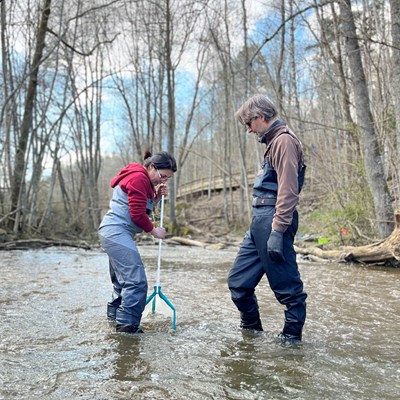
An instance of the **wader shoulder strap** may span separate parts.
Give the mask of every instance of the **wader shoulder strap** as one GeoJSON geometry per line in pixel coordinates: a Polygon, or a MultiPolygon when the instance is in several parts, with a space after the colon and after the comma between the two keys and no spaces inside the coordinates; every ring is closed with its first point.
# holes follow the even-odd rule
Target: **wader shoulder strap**
{"type": "Polygon", "coordinates": [[[301,142],[295,134],[286,126],[283,126],[278,128],[278,132],[271,142],[268,145],[264,154],[264,159],[268,157],[268,154],[272,145],[277,138],[283,134],[287,134],[293,138],[297,141],[300,147],[301,151],[301,165],[304,165],[304,156],[303,147],[301,142]]]}

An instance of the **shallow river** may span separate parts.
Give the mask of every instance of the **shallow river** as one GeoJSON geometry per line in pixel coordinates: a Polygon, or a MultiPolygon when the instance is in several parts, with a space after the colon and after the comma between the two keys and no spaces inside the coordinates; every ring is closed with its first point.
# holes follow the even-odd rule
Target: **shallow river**
{"type": "MultiPolygon", "coordinates": [[[[238,328],[239,319],[226,286],[226,276],[236,253],[236,249],[214,251],[206,249],[167,245],[163,249],[161,280],[162,290],[177,308],[177,329],[175,333],[169,332],[170,320],[161,314],[151,315],[143,321],[144,334],[132,335],[116,334],[105,318],[106,303],[111,293],[106,255],[98,251],[59,249],[0,252],[1,289],[0,294],[0,399],[164,399],[286,399],[320,400],[325,399],[400,399],[400,270],[327,263],[323,264],[300,262],[301,273],[308,293],[308,317],[301,346],[282,346],[274,340],[283,323],[283,308],[275,301],[265,279],[257,291],[265,333],[258,336],[243,335],[238,328]]],[[[150,288],[155,284],[158,245],[143,245],[139,247],[145,262],[150,288]]]]}

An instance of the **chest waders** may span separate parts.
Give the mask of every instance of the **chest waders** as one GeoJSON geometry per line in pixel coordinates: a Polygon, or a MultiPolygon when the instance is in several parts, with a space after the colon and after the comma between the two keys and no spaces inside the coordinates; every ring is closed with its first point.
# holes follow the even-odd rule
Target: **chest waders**
{"type": "MultiPolygon", "coordinates": [[[[272,261],[268,255],[267,242],[271,232],[278,189],[277,174],[270,164],[268,158],[268,146],[264,160],[253,187],[253,203],[252,212],[253,216],[250,228],[246,233],[233,266],[228,276],[228,285],[231,292],[231,298],[240,312],[241,322],[240,326],[245,329],[263,330],[255,290],[264,275],[267,277],[270,287],[279,303],[286,306],[284,325],[282,334],[301,340],[302,329],[306,318],[306,299],[307,295],[303,290],[303,284],[299,273],[293,244],[298,225],[298,213],[294,210],[292,222],[283,236],[283,250],[285,261],[272,261]]],[[[298,185],[300,191],[303,184],[305,168],[301,159],[298,169],[298,185]]],[[[282,130],[281,134],[290,133],[282,130]]]]}
{"type": "MultiPolygon", "coordinates": [[[[129,211],[128,195],[117,185],[113,192],[113,196],[110,202],[110,209],[104,217],[99,228],[99,238],[102,247],[109,257],[109,271],[113,289],[111,301],[107,305],[107,318],[116,323],[116,331],[121,332],[134,333],[138,331],[142,313],[145,307],[148,288],[145,269],[134,239],[136,233],[142,232],[142,228],[133,223],[129,211]]],[[[150,215],[154,207],[152,199],[147,199],[146,208],[146,213],[150,215]]]]}

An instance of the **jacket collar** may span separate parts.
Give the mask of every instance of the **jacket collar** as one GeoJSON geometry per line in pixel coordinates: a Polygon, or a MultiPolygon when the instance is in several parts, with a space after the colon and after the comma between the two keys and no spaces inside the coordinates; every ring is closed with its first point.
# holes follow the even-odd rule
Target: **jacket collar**
{"type": "Polygon", "coordinates": [[[259,138],[259,142],[261,143],[265,143],[266,145],[278,134],[280,130],[279,128],[282,126],[286,126],[286,122],[279,120],[278,120],[273,123],[263,135],[259,138]]]}

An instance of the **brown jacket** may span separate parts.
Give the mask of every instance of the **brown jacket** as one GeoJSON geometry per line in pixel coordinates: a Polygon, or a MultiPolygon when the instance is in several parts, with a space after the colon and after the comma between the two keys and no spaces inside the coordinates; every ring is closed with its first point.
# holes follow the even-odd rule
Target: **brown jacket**
{"type": "Polygon", "coordinates": [[[304,163],[302,147],[300,140],[297,137],[286,125],[281,125],[269,132],[267,138],[267,148],[264,157],[268,157],[268,160],[272,168],[276,171],[278,182],[278,191],[277,196],[276,209],[272,224],[272,229],[281,232],[285,232],[292,221],[294,210],[299,201],[299,190],[298,179],[299,163],[304,163]]]}

